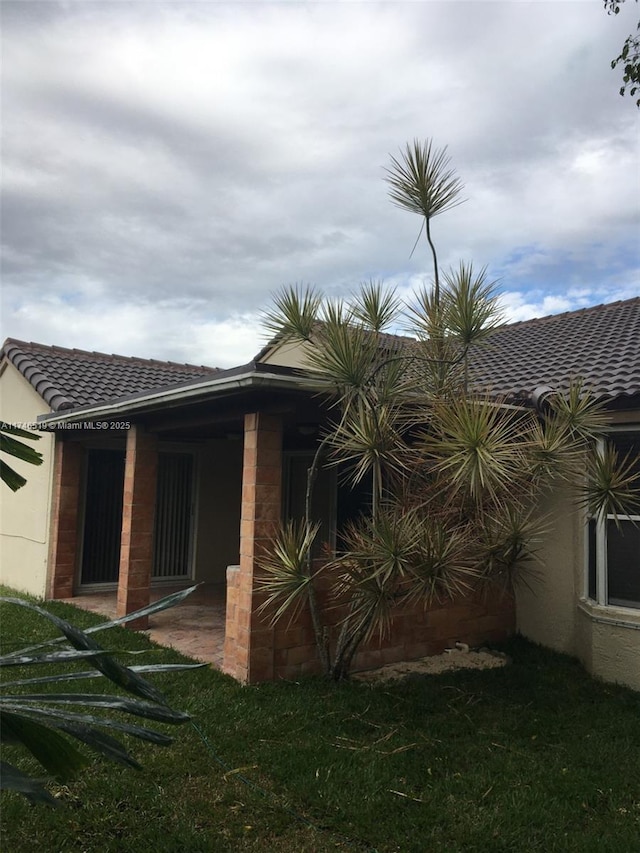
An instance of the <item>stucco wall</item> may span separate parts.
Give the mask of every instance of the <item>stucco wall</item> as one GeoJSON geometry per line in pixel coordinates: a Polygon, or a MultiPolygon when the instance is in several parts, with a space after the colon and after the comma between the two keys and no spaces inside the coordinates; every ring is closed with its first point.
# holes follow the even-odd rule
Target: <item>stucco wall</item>
{"type": "MultiPolygon", "coordinates": [[[[14,494],[5,484],[0,484],[0,581],[17,589],[43,597],[46,589],[54,437],[50,434],[40,433],[41,439],[32,445],[43,454],[44,460],[42,466],[33,466],[17,460],[6,459],[14,469],[27,478],[27,484],[14,494]]],[[[17,370],[9,363],[4,362],[0,375],[0,418],[8,422],[24,424],[34,423],[38,415],[49,411],[43,400],[17,370]]]]}
{"type": "Polygon", "coordinates": [[[545,646],[578,657],[589,672],[602,680],[621,683],[640,691],[640,610],[614,607],[601,607],[585,598],[585,575],[587,558],[584,515],[581,510],[573,509],[575,502],[567,491],[557,489],[548,500],[544,508],[551,514],[553,526],[539,552],[539,581],[533,584],[533,590],[520,589],[517,594],[517,630],[526,637],[545,646]]]}
{"type": "Polygon", "coordinates": [[[575,501],[565,489],[560,488],[553,491],[544,503],[544,512],[548,514],[549,529],[537,551],[539,561],[532,566],[537,576],[530,578],[531,589],[521,586],[517,592],[517,628],[519,632],[533,641],[569,654],[577,654],[575,634],[576,602],[582,591],[582,569],[584,529],[583,514],[575,508],[575,501]]]}
{"type": "Polygon", "coordinates": [[[589,601],[582,601],[577,610],[578,627],[578,655],[590,672],[596,677],[609,681],[621,683],[640,691],[640,610],[620,608],[600,607],[589,601]]]}
{"type": "Polygon", "coordinates": [[[242,482],[242,462],[243,440],[211,440],[199,450],[200,465],[199,471],[195,568],[195,580],[210,582],[225,582],[227,566],[239,562],[240,513],[242,482]]]}
{"type": "Polygon", "coordinates": [[[260,362],[275,365],[301,369],[309,366],[306,357],[306,344],[298,343],[288,343],[284,344],[277,344],[260,359],[260,362]]]}

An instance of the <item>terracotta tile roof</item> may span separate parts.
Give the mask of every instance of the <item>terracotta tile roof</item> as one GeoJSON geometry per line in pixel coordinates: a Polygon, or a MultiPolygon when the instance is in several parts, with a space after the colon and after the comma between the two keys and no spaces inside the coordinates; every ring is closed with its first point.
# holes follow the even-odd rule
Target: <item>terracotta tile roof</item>
{"type": "MultiPolygon", "coordinates": [[[[582,379],[593,395],[604,401],[640,395],[640,296],[631,299],[502,326],[493,332],[484,344],[473,347],[470,353],[471,376],[477,387],[512,398],[528,399],[536,389],[545,386],[566,392],[572,379],[582,379]]],[[[384,334],[379,344],[390,354],[414,345],[416,339],[384,334]]],[[[278,341],[273,340],[255,357],[258,362],[278,341]]],[[[416,364],[407,369],[411,372],[420,370],[416,364]]]]}
{"type": "MultiPolygon", "coordinates": [[[[512,398],[529,399],[536,389],[545,386],[566,391],[572,379],[583,379],[591,392],[606,403],[615,400],[635,403],[634,397],[640,399],[640,297],[631,299],[503,326],[492,333],[484,345],[474,347],[470,354],[472,380],[477,387],[512,398]]],[[[157,389],[193,382],[200,378],[221,372],[216,368],[181,364],[60,348],[8,339],[1,351],[28,380],[54,411],[81,406],[88,406],[157,389]]],[[[414,339],[385,334],[383,344],[391,353],[415,343],[414,339]]]]}
{"type": "MultiPolygon", "coordinates": [[[[406,344],[415,339],[408,337],[384,332],[378,333],[379,342],[379,346],[389,352],[397,352],[403,349],[406,344]]],[[[269,340],[253,358],[253,363],[260,363],[277,348],[281,341],[280,336],[275,336],[269,340]]],[[[319,330],[323,325],[321,321],[316,321],[316,329],[319,330]]]]}
{"type": "Polygon", "coordinates": [[[503,326],[492,333],[485,345],[474,347],[471,356],[471,371],[475,383],[481,387],[514,397],[528,398],[537,387],[546,386],[565,391],[572,379],[582,379],[593,395],[604,401],[640,395],[640,297],[630,299],[503,326]]]}
{"type": "Polygon", "coordinates": [[[217,373],[217,368],[105,354],[25,342],[8,338],[3,345],[2,354],[22,373],[53,411],[91,405],[129,395],[184,382],[217,373]]]}

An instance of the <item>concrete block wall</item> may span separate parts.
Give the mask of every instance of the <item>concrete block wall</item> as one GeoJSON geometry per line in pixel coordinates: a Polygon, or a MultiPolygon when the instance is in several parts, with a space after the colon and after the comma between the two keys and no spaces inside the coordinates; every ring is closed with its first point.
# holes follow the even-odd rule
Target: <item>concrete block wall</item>
{"type": "Polygon", "coordinates": [[[228,570],[227,607],[223,669],[243,683],[254,683],[275,678],[274,661],[274,631],[257,611],[266,596],[257,589],[257,571],[256,564],[261,552],[271,541],[280,523],[282,499],[282,418],[262,413],[254,413],[245,415],[242,498],[240,530],[240,568],[228,570]]]}
{"type": "MultiPolygon", "coordinates": [[[[309,612],[305,609],[293,623],[286,615],[275,627],[270,627],[269,614],[259,612],[266,596],[259,588],[259,555],[270,543],[280,523],[282,499],[282,422],[277,416],[256,413],[245,416],[242,503],[240,534],[240,565],[227,569],[227,605],[223,670],[244,683],[255,683],[282,678],[292,679],[321,671],[309,612]]],[[[515,615],[513,599],[496,597],[489,601],[470,596],[426,609],[418,604],[410,610],[399,610],[394,619],[390,635],[381,642],[375,638],[361,648],[354,660],[354,669],[373,668],[387,663],[414,659],[441,652],[459,640],[473,646],[506,638],[515,629],[515,615]]],[[[340,611],[333,608],[330,641],[335,642],[339,629],[340,611]]],[[[319,595],[325,602],[329,591],[326,587],[319,595]]]]}
{"type": "MultiPolygon", "coordinates": [[[[426,608],[418,604],[406,609],[399,608],[394,616],[390,634],[380,640],[377,636],[362,646],[354,658],[353,671],[375,668],[387,664],[439,654],[459,641],[475,647],[503,640],[515,632],[515,608],[513,596],[497,594],[492,597],[469,596],[426,608]]],[[[286,615],[273,629],[269,627],[268,615],[261,615],[256,612],[264,597],[256,591],[249,597],[245,588],[241,606],[241,567],[230,567],[227,574],[227,616],[225,642],[225,670],[244,683],[278,679],[295,680],[303,676],[321,672],[310,614],[305,608],[293,623],[286,615]],[[245,656],[250,648],[256,654],[257,664],[248,672],[229,665],[239,643],[245,656]],[[251,630],[239,627],[239,623],[249,623],[248,607],[252,607],[251,630]]],[[[339,611],[333,611],[334,623],[330,630],[330,642],[335,643],[339,629],[339,611]]]]}
{"type": "Polygon", "coordinates": [[[65,441],[58,438],[55,445],[54,460],[52,507],[49,565],[50,569],[48,597],[55,599],[71,597],[74,593],[75,579],[79,554],[79,525],[81,478],[84,455],[84,448],[78,443],[71,441],[65,441]]]}
{"type": "MultiPolygon", "coordinates": [[[[157,437],[145,432],[142,426],[133,424],[127,434],[119,573],[117,599],[117,615],[122,616],[148,605],[150,600],[150,588],[153,563],[155,510],[158,456],[157,447],[157,437]]],[[[127,626],[138,631],[148,628],[148,617],[129,622],[127,626]]]]}
{"type": "MultiPolygon", "coordinates": [[[[381,639],[376,636],[361,646],[353,661],[352,671],[376,668],[383,665],[441,653],[459,641],[475,647],[503,640],[515,632],[515,609],[513,597],[497,595],[486,599],[475,596],[461,597],[454,601],[425,608],[420,604],[405,609],[401,608],[395,613],[389,634],[381,639]]],[[[286,617],[275,627],[274,646],[274,677],[294,680],[304,675],[321,672],[311,620],[307,611],[291,626],[286,617]]],[[[335,624],[331,630],[331,640],[334,644],[339,629],[335,624]]],[[[335,621],[339,620],[339,613],[335,611],[335,621]]]]}

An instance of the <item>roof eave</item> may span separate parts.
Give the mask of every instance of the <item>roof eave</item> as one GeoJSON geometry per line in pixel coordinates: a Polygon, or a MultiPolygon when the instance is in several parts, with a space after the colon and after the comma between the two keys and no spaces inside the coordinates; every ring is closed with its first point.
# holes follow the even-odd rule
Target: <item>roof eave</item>
{"type": "Polygon", "coordinates": [[[106,420],[121,416],[130,416],[188,402],[195,402],[210,397],[222,396],[231,392],[264,388],[287,390],[298,390],[319,391],[326,385],[321,379],[301,374],[286,374],[258,371],[254,368],[243,373],[216,377],[192,384],[148,393],[135,399],[125,398],[106,403],[72,410],[39,416],[37,421],[50,428],[60,425],[85,421],[90,422],[101,419],[106,420]]]}

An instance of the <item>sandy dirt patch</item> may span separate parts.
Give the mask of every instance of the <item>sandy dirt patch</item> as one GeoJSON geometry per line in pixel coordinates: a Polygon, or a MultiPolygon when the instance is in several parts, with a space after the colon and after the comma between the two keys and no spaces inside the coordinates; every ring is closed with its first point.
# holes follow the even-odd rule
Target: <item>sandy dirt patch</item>
{"type": "Polygon", "coordinates": [[[508,663],[508,657],[502,653],[486,649],[474,651],[462,647],[448,650],[441,654],[427,657],[414,661],[406,661],[386,665],[378,669],[352,673],[352,679],[373,682],[389,681],[401,679],[411,675],[420,675],[437,674],[460,669],[485,669],[503,667],[508,663]]]}

